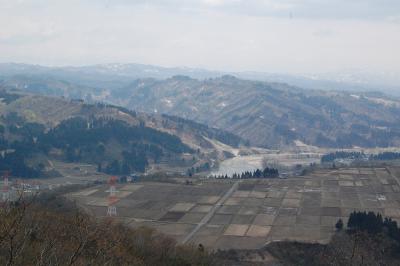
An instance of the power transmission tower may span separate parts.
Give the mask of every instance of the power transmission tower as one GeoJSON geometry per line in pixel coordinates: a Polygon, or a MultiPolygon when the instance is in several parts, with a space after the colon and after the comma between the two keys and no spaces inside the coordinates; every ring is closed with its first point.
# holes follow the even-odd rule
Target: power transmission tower
{"type": "Polygon", "coordinates": [[[118,200],[116,193],[117,191],[115,186],[117,179],[117,177],[113,176],[108,180],[109,186],[109,191],[108,189],[109,194],[108,199],[108,203],[107,216],[117,216],[117,209],[115,205],[118,200]]]}
{"type": "Polygon", "coordinates": [[[3,182],[2,197],[2,201],[5,202],[9,201],[10,197],[9,188],[9,182],[8,175],[9,177],[9,173],[8,171],[4,173],[3,178],[3,182]]]}

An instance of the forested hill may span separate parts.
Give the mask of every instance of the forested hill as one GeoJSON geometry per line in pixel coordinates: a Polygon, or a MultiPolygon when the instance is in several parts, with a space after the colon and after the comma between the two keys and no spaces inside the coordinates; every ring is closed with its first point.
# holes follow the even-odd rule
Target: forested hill
{"type": "Polygon", "coordinates": [[[0,170],[11,170],[14,175],[25,177],[37,177],[45,170],[47,163],[46,157],[71,162],[84,162],[98,165],[98,170],[112,174],[128,174],[132,172],[144,172],[151,164],[167,163],[189,168],[204,165],[209,165],[211,159],[218,159],[223,153],[215,152],[214,146],[209,141],[213,140],[238,145],[243,141],[239,138],[229,133],[221,132],[196,123],[171,117],[138,113],[124,108],[101,104],[87,104],[79,100],[69,100],[60,98],[11,93],[4,91],[0,91],[1,100],[0,107],[0,149],[4,155],[0,159],[0,170]]]}
{"type": "Polygon", "coordinates": [[[241,80],[231,76],[204,80],[198,80],[180,76],[164,80],[158,80],[148,79],[135,81],[129,86],[112,91],[106,100],[143,111],[168,113],[225,129],[248,140],[254,145],[270,147],[280,147],[294,144],[297,140],[312,145],[323,147],[350,147],[355,146],[370,147],[400,146],[400,100],[377,93],[349,93],[345,92],[306,90],[279,83],[270,83],[241,80]]]}
{"type": "MultiPolygon", "coordinates": [[[[3,79],[1,83],[5,88],[39,94],[53,95],[83,99],[87,102],[105,102],[150,114],[150,119],[161,114],[184,118],[180,119],[164,116],[172,124],[178,123],[186,129],[193,128],[194,123],[188,123],[187,119],[226,131],[238,136],[256,146],[279,148],[303,143],[321,147],[347,148],[355,146],[364,147],[400,146],[400,100],[380,93],[367,92],[369,93],[319,90],[307,90],[281,83],[274,83],[243,80],[230,76],[201,80],[190,78],[186,76],[175,76],[171,78],[160,80],[148,78],[127,82],[128,76],[123,76],[123,84],[116,79],[112,86],[80,84],[78,79],[71,78],[66,81],[58,79],[54,76],[16,76],[3,79]]],[[[236,144],[241,141],[232,135],[216,133],[213,128],[209,130],[202,125],[202,131],[230,144],[236,144]]],[[[156,127],[164,127],[159,123],[156,127]]]]}
{"type": "Polygon", "coordinates": [[[30,122],[36,122],[50,128],[56,126],[62,121],[75,116],[86,117],[104,118],[105,117],[114,119],[124,121],[131,125],[144,125],[179,137],[187,144],[197,148],[208,147],[209,149],[211,144],[207,142],[205,138],[214,139],[228,145],[236,147],[246,142],[235,134],[186,119],[179,118],[179,117],[160,114],[137,112],[132,109],[125,108],[120,106],[101,103],[97,102],[93,103],[88,103],[81,99],[74,99],[62,97],[46,97],[39,94],[28,94],[18,91],[17,93],[6,91],[0,85],[0,99],[2,102],[0,108],[0,114],[5,118],[16,114],[30,122]]]}

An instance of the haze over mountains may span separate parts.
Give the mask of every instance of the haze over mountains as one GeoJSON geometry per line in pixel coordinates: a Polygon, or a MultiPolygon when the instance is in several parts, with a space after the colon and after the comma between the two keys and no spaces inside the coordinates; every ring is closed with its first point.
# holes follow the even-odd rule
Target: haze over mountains
{"type": "Polygon", "coordinates": [[[241,72],[215,71],[198,68],[178,67],[162,67],[153,65],[137,64],[104,64],[84,66],[48,67],[36,65],[9,63],[0,63],[0,78],[9,78],[15,76],[28,76],[32,78],[53,78],[89,86],[102,87],[118,87],[134,79],[145,78],[165,79],[178,75],[183,75],[198,79],[202,79],[218,77],[225,75],[233,75],[239,78],[253,80],[285,83],[308,89],[333,90],[354,91],[380,91],[396,95],[400,95],[400,78],[395,72],[375,72],[359,70],[355,71],[351,70],[334,73],[324,73],[318,74],[314,73],[294,74],[272,73],[249,71],[241,72]]]}
{"type": "Polygon", "coordinates": [[[192,69],[170,69],[152,66],[119,64],[82,67],[53,68],[18,64],[2,64],[0,67],[2,79],[1,84],[3,88],[21,90],[26,92],[83,99],[89,102],[106,102],[149,113],[164,113],[189,119],[228,131],[241,137],[256,146],[274,148],[292,146],[296,143],[327,147],[378,147],[397,146],[400,142],[400,131],[399,122],[400,101],[393,97],[377,92],[342,91],[340,86],[337,90],[328,90],[323,85],[321,90],[305,89],[285,83],[254,81],[241,79],[229,75],[219,76],[223,73],[192,69]],[[169,77],[176,74],[182,75],[169,77]]]}
{"type": "Polygon", "coordinates": [[[400,265],[400,0],[84,0],[0,0],[0,85],[0,265],[238,265],[297,266],[400,265]]]}

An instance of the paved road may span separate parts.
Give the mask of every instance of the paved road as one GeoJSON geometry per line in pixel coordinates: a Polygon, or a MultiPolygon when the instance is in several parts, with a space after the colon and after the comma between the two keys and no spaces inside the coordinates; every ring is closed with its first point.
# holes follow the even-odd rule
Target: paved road
{"type": "Polygon", "coordinates": [[[233,193],[233,192],[237,190],[240,180],[237,180],[233,185],[224,195],[213,207],[203,218],[197,226],[182,240],[182,244],[184,244],[188,242],[205,224],[207,224],[212,217],[215,213],[225,202],[233,193]]]}

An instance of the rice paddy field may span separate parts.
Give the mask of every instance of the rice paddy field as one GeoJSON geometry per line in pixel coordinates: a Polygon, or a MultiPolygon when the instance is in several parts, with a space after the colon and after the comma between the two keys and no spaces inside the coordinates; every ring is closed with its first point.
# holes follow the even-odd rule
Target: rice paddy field
{"type": "MultiPolygon", "coordinates": [[[[340,217],[345,223],[351,212],[355,210],[375,211],[400,221],[400,167],[381,167],[379,168],[350,168],[317,170],[305,177],[296,177],[284,179],[242,180],[207,180],[196,182],[192,185],[167,183],[149,182],[118,184],[116,195],[117,219],[132,227],[149,226],[175,238],[178,242],[200,244],[212,249],[257,249],[272,241],[288,240],[327,243],[335,230],[334,225],[340,217]]],[[[96,217],[106,217],[108,202],[108,186],[101,185],[70,193],[68,196],[76,201],[96,217]]]]}

